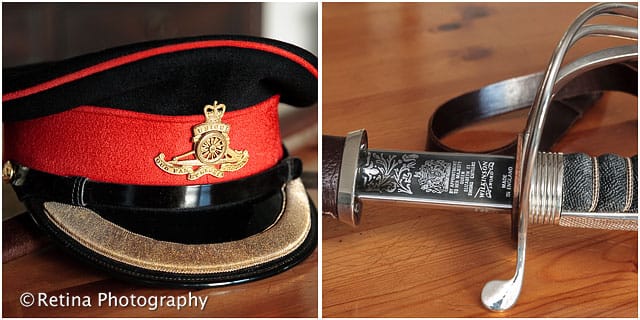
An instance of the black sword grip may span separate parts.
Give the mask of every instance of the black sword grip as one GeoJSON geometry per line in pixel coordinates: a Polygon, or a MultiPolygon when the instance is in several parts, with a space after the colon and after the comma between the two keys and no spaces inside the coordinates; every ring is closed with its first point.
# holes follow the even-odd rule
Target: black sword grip
{"type": "Polygon", "coordinates": [[[345,137],[342,137],[323,135],[322,139],[322,207],[323,215],[327,215],[337,219],[338,217],[337,207],[338,193],[338,184],[339,180],[345,141],[345,137]]]}
{"type": "Polygon", "coordinates": [[[580,153],[564,155],[563,163],[564,167],[563,180],[563,196],[562,211],[585,212],[638,212],[637,169],[637,155],[627,158],[612,154],[605,154],[596,158],[580,153]]]}

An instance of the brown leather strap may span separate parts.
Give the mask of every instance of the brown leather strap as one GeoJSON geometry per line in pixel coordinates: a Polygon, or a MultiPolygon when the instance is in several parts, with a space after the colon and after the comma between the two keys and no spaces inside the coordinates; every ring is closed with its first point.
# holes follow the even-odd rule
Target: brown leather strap
{"type": "MultiPolygon", "coordinates": [[[[427,150],[453,152],[470,152],[515,155],[516,151],[516,140],[504,146],[495,149],[482,151],[469,151],[454,148],[443,143],[442,139],[450,133],[482,120],[530,107],[533,103],[540,82],[543,76],[541,72],[499,82],[462,95],[450,100],[438,108],[429,120],[428,129],[427,150]]],[[[547,150],[566,133],[573,123],[599,99],[603,91],[620,91],[637,95],[637,65],[615,64],[589,71],[579,76],[564,87],[556,96],[551,104],[540,144],[540,150],[547,150]]]]}
{"type": "Polygon", "coordinates": [[[28,214],[24,213],[2,222],[3,234],[3,239],[2,246],[3,250],[2,257],[2,262],[5,263],[23,256],[42,247],[43,247],[49,243],[49,239],[42,234],[34,222],[28,214]]]}

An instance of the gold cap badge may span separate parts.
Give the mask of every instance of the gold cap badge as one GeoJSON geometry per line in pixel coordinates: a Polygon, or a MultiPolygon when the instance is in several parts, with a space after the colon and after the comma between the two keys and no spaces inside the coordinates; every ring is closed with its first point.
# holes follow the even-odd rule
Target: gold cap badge
{"type": "Polygon", "coordinates": [[[193,150],[178,156],[173,157],[170,161],[165,161],[165,156],[162,152],[154,159],[157,166],[165,172],[176,175],[180,175],[187,174],[188,180],[195,180],[206,174],[219,178],[224,177],[224,172],[235,171],[243,167],[248,161],[249,155],[247,150],[233,150],[228,147],[230,142],[228,134],[230,125],[220,122],[226,110],[225,104],[218,104],[216,100],[213,105],[206,105],[204,108],[205,122],[193,127],[193,150]],[[189,157],[193,157],[190,159],[184,159],[189,157]]]}

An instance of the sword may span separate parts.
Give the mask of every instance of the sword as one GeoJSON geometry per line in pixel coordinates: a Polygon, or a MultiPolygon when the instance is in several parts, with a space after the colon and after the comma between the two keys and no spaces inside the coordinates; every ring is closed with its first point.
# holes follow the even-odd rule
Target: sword
{"type": "MultiPolygon", "coordinates": [[[[361,198],[445,205],[478,206],[507,210],[511,209],[512,231],[517,237],[517,256],[515,273],[509,280],[492,280],[484,286],[481,296],[484,306],[493,311],[503,311],[512,307],[519,297],[523,280],[528,223],[549,223],[567,226],[627,230],[637,230],[637,156],[629,158],[612,155],[593,157],[582,154],[568,154],[539,152],[549,107],[560,92],[585,73],[616,64],[621,64],[637,72],[637,45],[609,48],[586,55],[561,67],[566,52],[579,40],[588,36],[604,36],[637,40],[637,28],[609,25],[585,25],[591,18],[601,15],[614,15],[637,19],[637,5],[606,3],[595,5],[583,12],[570,26],[559,43],[533,97],[525,130],[518,137],[517,150],[514,156],[483,155],[464,153],[439,153],[400,151],[369,150],[365,130],[351,132],[346,138],[323,136],[323,213],[352,225],[359,224],[362,210],[361,198]]],[[[503,90],[499,101],[506,101],[520,94],[528,95],[527,90],[515,91],[503,90]]],[[[478,102],[486,103],[496,96],[479,94],[478,102]]],[[[625,91],[637,95],[637,81],[634,89],[625,91]]],[[[613,89],[604,85],[603,90],[613,89]]]]}
{"type": "MultiPolygon", "coordinates": [[[[349,133],[346,138],[323,135],[323,213],[353,226],[359,225],[362,211],[362,199],[468,207],[480,207],[512,211],[516,185],[516,158],[512,156],[486,154],[369,150],[366,131],[359,130],[349,133]]],[[[625,230],[637,230],[637,156],[627,157],[611,154],[592,157],[582,153],[569,154],[541,152],[533,175],[531,196],[530,221],[534,223],[557,224],[562,226],[625,230]]]]}

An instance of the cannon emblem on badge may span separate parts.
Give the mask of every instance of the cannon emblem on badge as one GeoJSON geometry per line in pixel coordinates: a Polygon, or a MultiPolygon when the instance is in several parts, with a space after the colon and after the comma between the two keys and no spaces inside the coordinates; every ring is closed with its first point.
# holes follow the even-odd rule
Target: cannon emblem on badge
{"type": "Polygon", "coordinates": [[[224,176],[224,172],[235,171],[243,167],[248,161],[249,155],[247,150],[234,150],[229,148],[230,140],[228,133],[231,127],[221,121],[226,109],[225,104],[218,104],[216,100],[213,105],[206,105],[204,108],[205,122],[193,127],[193,150],[178,156],[173,157],[170,161],[166,161],[164,153],[161,153],[154,159],[157,166],[164,171],[168,173],[178,175],[187,174],[188,180],[195,180],[207,174],[220,178],[224,176]],[[184,158],[193,157],[189,159],[184,158]]]}

